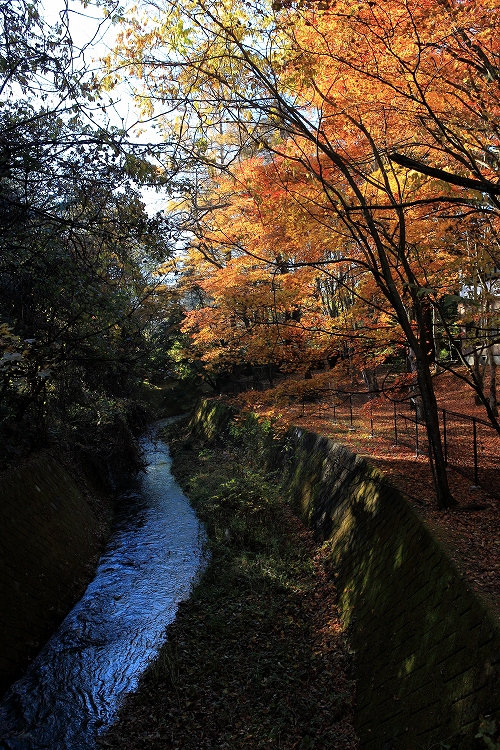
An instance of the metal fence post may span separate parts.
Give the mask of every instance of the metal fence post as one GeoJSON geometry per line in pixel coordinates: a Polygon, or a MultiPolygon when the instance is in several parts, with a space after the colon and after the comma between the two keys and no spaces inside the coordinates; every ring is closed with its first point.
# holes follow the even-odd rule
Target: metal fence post
{"type": "Polygon", "coordinates": [[[415,433],[416,437],[416,455],[418,458],[419,454],[419,443],[418,426],[418,422],[417,413],[415,410],[415,425],[416,429],[415,433]]]}
{"type": "Polygon", "coordinates": [[[350,414],[350,423],[349,430],[353,430],[355,429],[353,425],[353,418],[352,399],[352,394],[349,394],[350,414]]]}
{"type": "Polygon", "coordinates": [[[477,443],[477,427],[476,418],[473,418],[473,443],[474,465],[474,486],[477,487],[479,486],[478,475],[478,466],[477,443]]]}
{"type": "Polygon", "coordinates": [[[449,464],[448,463],[447,440],[447,431],[446,414],[446,410],[444,409],[442,410],[443,420],[443,435],[444,453],[444,457],[445,465],[449,464]]]}

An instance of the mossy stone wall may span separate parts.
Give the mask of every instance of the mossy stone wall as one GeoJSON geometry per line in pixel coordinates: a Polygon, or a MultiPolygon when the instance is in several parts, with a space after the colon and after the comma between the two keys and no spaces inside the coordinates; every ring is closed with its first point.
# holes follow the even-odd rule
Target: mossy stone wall
{"type": "MultiPolygon", "coordinates": [[[[269,465],[280,473],[283,483],[297,512],[313,528],[318,539],[329,544],[333,574],[336,578],[341,608],[355,655],[355,677],[357,681],[357,706],[356,725],[364,750],[427,750],[445,748],[468,750],[485,748],[484,740],[475,738],[482,716],[500,717],[500,623],[486,604],[471,590],[430,530],[407,502],[375,469],[340,445],[312,433],[295,428],[270,450],[269,465]]],[[[194,421],[200,434],[214,434],[225,419],[223,405],[201,406],[194,421]]]]}
{"type": "Polygon", "coordinates": [[[195,435],[200,437],[208,442],[223,437],[230,423],[236,414],[236,410],[220,401],[212,400],[200,400],[193,412],[189,425],[191,432],[195,435]]]}
{"type": "Polygon", "coordinates": [[[92,575],[103,542],[103,526],[92,510],[82,490],[58,461],[49,456],[39,456],[0,479],[0,691],[5,690],[13,680],[17,678],[71,607],[92,575]]]}
{"type": "Polygon", "coordinates": [[[390,486],[376,470],[341,446],[309,432],[296,429],[289,433],[287,459],[281,462],[284,480],[293,504],[321,540],[327,540],[339,593],[339,601],[355,656],[357,687],[356,726],[364,749],[371,750],[426,750],[449,747],[464,750],[486,747],[476,736],[482,715],[500,715],[500,623],[487,606],[468,586],[434,535],[399,492],[390,486]]]}

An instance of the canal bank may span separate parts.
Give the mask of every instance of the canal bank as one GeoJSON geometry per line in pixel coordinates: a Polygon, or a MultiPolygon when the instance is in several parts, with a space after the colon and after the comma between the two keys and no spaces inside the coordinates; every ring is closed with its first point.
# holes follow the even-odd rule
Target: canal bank
{"type": "Polygon", "coordinates": [[[9,689],[0,708],[0,747],[19,750],[67,750],[89,750],[95,747],[97,736],[113,719],[120,701],[126,693],[135,689],[140,675],[157,652],[168,624],[174,619],[179,601],[189,596],[193,581],[204,561],[202,529],[191,507],[170,474],[170,459],[167,446],[151,433],[141,441],[147,467],[144,476],[119,499],[107,548],[99,563],[95,577],[82,598],[67,616],[59,629],[42,649],[23,677],[9,689]]]}
{"type": "Polygon", "coordinates": [[[355,723],[362,747],[367,750],[428,750],[440,747],[459,750],[497,749],[500,714],[500,624],[496,610],[473,590],[432,529],[393,485],[366,461],[328,438],[295,427],[277,436],[268,421],[259,422],[255,415],[237,416],[220,401],[202,402],[192,420],[192,431],[208,444],[217,436],[228,434],[242,446],[259,452],[261,464],[273,472],[287,502],[313,532],[325,555],[326,565],[338,591],[338,602],[354,654],[354,674],[357,684],[355,723]]]}
{"type": "Polygon", "coordinates": [[[93,576],[98,559],[106,540],[112,515],[113,495],[101,482],[97,482],[93,473],[75,465],[66,466],[52,454],[38,454],[0,479],[0,602],[0,696],[20,676],[75,602],[79,599],[93,576]]]}
{"type": "MultiPolygon", "coordinates": [[[[356,750],[357,744],[352,724],[354,688],[351,672],[352,659],[335,604],[336,593],[311,534],[284,503],[275,479],[263,466],[259,440],[245,446],[238,440],[208,442],[187,429],[170,435],[174,474],[193,504],[208,533],[212,561],[189,600],[181,604],[175,621],[167,630],[167,641],[135,693],[129,696],[115,725],[102,738],[103,747],[119,750],[207,750],[212,747],[239,750],[328,748],[356,750]]],[[[225,429],[219,423],[214,438],[225,429]]]]}

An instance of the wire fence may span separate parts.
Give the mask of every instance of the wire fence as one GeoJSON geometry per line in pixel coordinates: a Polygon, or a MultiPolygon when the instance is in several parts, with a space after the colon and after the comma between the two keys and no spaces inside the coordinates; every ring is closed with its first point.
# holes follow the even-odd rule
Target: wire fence
{"type": "MultiPolygon", "coordinates": [[[[334,433],[362,431],[372,437],[382,438],[397,446],[402,445],[415,452],[416,456],[428,456],[428,441],[425,423],[420,414],[419,397],[417,393],[399,399],[388,396],[385,392],[375,397],[367,392],[347,391],[330,388],[316,389],[314,396],[289,397],[289,408],[292,418],[299,420],[313,418],[321,420],[329,433],[334,433]]],[[[500,435],[490,423],[479,418],[439,408],[440,427],[446,463],[469,479],[473,486],[480,486],[500,499],[500,435]]],[[[225,388],[227,393],[237,393],[248,389],[248,384],[234,383],[225,388]]]]}
{"type": "MultiPolygon", "coordinates": [[[[397,446],[402,445],[415,452],[416,456],[428,456],[428,441],[425,423],[421,416],[418,392],[403,398],[392,397],[385,392],[376,395],[365,392],[324,388],[316,389],[314,395],[299,397],[289,396],[289,415],[296,420],[314,418],[322,421],[329,434],[336,433],[362,431],[372,437],[382,438],[397,446]]],[[[479,418],[439,408],[440,427],[446,464],[470,479],[472,486],[479,486],[500,499],[500,435],[490,423],[479,418]]],[[[250,384],[235,382],[226,384],[225,393],[239,393],[248,389],[250,384]]]]}
{"type": "MultiPolygon", "coordinates": [[[[373,437],[382,437],[396,445],[403,445],[414,451],[416,456],[429,454],[426,426],[419,413],[420,409],[418,394],[399,400],[392,400],[384,395],[372,399],[368,393],[339,391],[323,388],[320,399],[310,400],[303,398],[300,403],[291,399],[290,406],[297,410],[299,418],[317,418],[328,421],[330,430],[340,432],[361,430],[373,437]]],[[[500,498],[500,435],[490,423],[484,420],[444,409],[439,409],[440,428],[446,463],[470,479],[473,486],[480,486],[500,498]]]]}

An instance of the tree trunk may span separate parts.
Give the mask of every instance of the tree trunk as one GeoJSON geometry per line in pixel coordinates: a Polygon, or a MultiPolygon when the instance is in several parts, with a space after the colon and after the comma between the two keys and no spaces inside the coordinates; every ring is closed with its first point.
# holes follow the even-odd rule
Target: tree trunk
{"type": "Polygon", "coordinates": [[[435,308],[432,308],[432,332],[434,348],[435,373],[438,374],[443,371],[439,363],[441,353],[442,343],[442,334],[439,329],[438,324],[438,320],[435,308]]]}
{"type": "Polygon", "coordinates": [[[380,393],[380,389],[376,373],[376,369],[369,368],[361,369],[362,376],[371,398],[376,397],[380,393]]]}
{"type": "Polygon", "coordinates": [[[487,354],[488,354],[489,374],[489,404],[494,416],[498,417],[497,395],[496,386],[496,376],[497,366],[494,355],[493,348],[493,344],[488,347],[487,354]]]}
{"type": "Polygon", "coordinates": [[[418,367],[417,358],[413,349],[409,347],[407,359],[408,367],[408,371],[411,373],[417,373],[418,386],[413,385],[409,387],[410,402],[415,409],[415,413],[416,419],[425,421],[422,399],[419,390],[421,391],[420,380],[418,374],[418,367]]]}
{"type": "Polygon", "coordinates": [[[429,449],[429,455],[436,493],[437,504],[440,509],[454,508],[458,503],[450,492],[440,432],[438,409],[428,362],[424,354],[416,359],[418,383],[419,383],[423,414],[426,426],[429,449]]]}
{"type": "Polygon", "coordinates": [[[418,384],[420,393],[417,398],[417,408],[426,427],[429,450],[429,459],[431,467],[438,508],[443,510],[454,507],[458,504],[450,491],[441,437],[437,404],[426,346],[426,321],[421,314],[421,307],[415,299],[415,318],[418,328],[417,336],[411,325],[405,308],[395,292],[393,296],[394,306],[398,313],[398,318],[408,341],[408,360],[411,370],[416,371],[418,384]]]}
{"type": "Polygon", "coordinates": [[[421,305],[422,331],[422,336],[421,345],[425,352],[428,360],[430,364],[434,364],[436,359],[436,350],[434,337],[433,314],[433,307],[428,303],[421,305]]]}
{"type": "MultiPolygon", "coordinates": [[[[483,393],[484,391],[484,367],[481,366],[480,357],[480,351],[476,348],[474,348],[473,355],[473,367],[474,375],[476,379],[477,383],[480,388],[483,393]]],[[[475,405],[481,405],[482,402],[480,397],[476,392],[475,399],[475,405]]]]}

